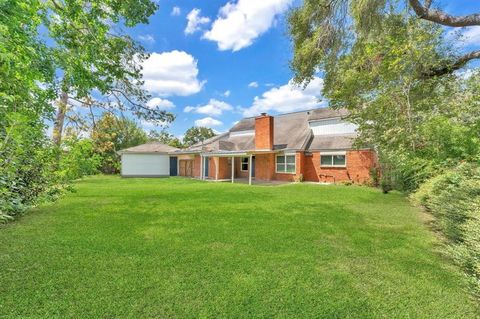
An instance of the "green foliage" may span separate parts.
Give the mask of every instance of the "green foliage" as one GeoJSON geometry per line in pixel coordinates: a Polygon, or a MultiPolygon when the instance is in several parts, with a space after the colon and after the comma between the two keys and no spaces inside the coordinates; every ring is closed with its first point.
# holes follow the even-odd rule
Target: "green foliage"
{"type": "Polygon", "coordinates": [[[407,192],[414,191],[423,182],[445,168],[454,166],[460,161],[472,161],[480,155],[480,122],[479,83],[480,75],[478,71],[470,72],[469,76],[449,75],[438,77],[427,76],[431,70],[444,67],[454,54],[443,34],[443,30],[436,25],[412,17],[399,1],[379,1],[375,0],[347,1],[306,0],[302,6],[293,10],[290,16],[290,32],[294,45],[294,56],[292,64],[298,84],[310,80],[320,68],[324,73],[325,84],[323,92],[333,108],[347,108],[350,112],[349,120],[359,126],[359,135],[356,146],[374,145],[378,150],[382,173],[381,185],[407,192]]]}
{"type": "Polygon", "coordinates": [[[188,129],[185,133],[183,140],[183,144],[188,147],[189,146],[202,142],[209,138],[210,138],[216,135],[215,134],[211,128],[203,127],[196,127],[196,126],[188,129]]]}
{"type": "Polygon", "coordinates": [[[0,222],[5,221],[22,212],[28,207],[37,203],[42,195],[49,191],[54,183],[52,160],[55,156],[54,149],[43,133],[44,127],[39,123],[36,114],[25,111],[20,113],[0,113],[0,222]]]}
{"type": "Polygon", "coordinates": [[[141,144],[146,143],[148,139],[146,133],[132,120],[125,118],[120,118],[110,113],[104,113],[101,119],[96,124],[91,133],[91,137],[94,145],[95,153],[101,157],[101,165],[100,170],[104,173],[110,174],[119,172],[120,167],[120,156],[116,153],[120,150],[141,144]]]}
{"type": "Polygon", "coordinates": [[[69,137],[63,141],[62,150],[57,174],[59,174],[61,180],[68,181],[74,180],[89,175],[93,175],[99,172],[99,168],[101,164],[101,156],[95,153],[93,142],[89,139],[80,139],[76,137],[69,137]]]}
{"type": "Polygon", "coordinates": [[[476,291],[480,296],[480,165],[464,163],[455,168],[440,174],[424,183],[412,197],[414,201],[427,209],[435,218],[435,225],[444,236],[449,247],[448,252],[470,277],[476,291]]]}
{"type": "Polygon", "coordinates": [[[163,129],[160,131],[151,130],[148,134],[148,140],[151,141],[157,141],[164,144],[172,146],[172,147],[181,148],[183,147],[183,144],[181,140],[168,132],[166,129],[163,129]]]}

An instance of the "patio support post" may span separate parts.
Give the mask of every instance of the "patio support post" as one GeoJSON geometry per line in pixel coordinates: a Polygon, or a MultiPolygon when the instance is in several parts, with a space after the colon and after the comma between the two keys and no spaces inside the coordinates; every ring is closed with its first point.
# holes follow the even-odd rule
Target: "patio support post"
{"type": "Polygon", "coordinates": [[[252,159],[253,155],[250,155],[249,160],[249,185],[252,185],[252,159]]]}
{"type": "Polygon", "coordinates": [[[234,167],[235,163],[235,157],[232,156],[231,160],[232,162],[231,177],[231,182],[234,183],[234,175],[235,171],[234,167]]]}
{"type": "Polygon", "coordinates": [[[200,154],[200,178],[201,180],[205,179],[203,178],[204,172],[204,160],[202,154],[200,154]]]}

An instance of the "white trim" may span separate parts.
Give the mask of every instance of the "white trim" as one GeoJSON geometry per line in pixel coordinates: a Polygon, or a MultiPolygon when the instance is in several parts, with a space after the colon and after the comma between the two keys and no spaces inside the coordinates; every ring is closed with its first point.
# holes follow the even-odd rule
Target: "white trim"
{"type": "Polygon", "coordinates": [[[244,131],[240,131],[230,132],[230,137],[243,136],[248,136],[253,135],[255,134],[255,130],[242,130],[244,131]]]}
{"type": "Polygon", "coordinates": [[[231,182],[234,183],[235,169],[235,157],[232,156],[231,160],[232,158],[231,166],[232,164],[231,173],[231,182]]]}
{"type": "Polygon", "coordinates": [[[248,161],[249,157],[247,156],[243,157],[240,157],[240,171],[244,172],[248,172],[250,167],[250,163],[249,162],[245,163],[248,165],[247,169],[243,169],[243,164],[246,164],[244,163],[243,163],[243,159],[247,159],[248,161]]]}
{"type": "Polygon", "coordinates": [[[252,167],[253,155],[250,155],[249,158],[249,185],[252,185],[252,167]]]}
{"type": "Polygon", "coordinates": [[[278,174],[296,174],[296,155],[295,153],[292,153],[288,154],[276,154],[275,157],[275,172],[278,174]],[[286,171],[287,165],[287,156],[294,156],[295,160],[295,171],[293,172],[288,172],[286,171]],[[280,156],[284,157],[285,160],[284,165],[285,171],[278,171],[277,168],[278,167],[277,162],[277,158],[280,156]]]}
{"type": "Polygon", "coordinates": [[[347,152],[345,151],[327,151],[323,152],[320,152],[320,155],[346,155],[347,152]]]}

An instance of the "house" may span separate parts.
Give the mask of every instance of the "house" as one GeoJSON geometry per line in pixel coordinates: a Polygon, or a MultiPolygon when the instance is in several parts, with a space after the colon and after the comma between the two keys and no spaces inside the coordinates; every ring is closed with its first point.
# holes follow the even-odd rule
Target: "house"
{"type": "Polygon", "coordinates": [[[335,110],[328,108],[321,108],[312,110],[272,116],[264,113],[257,117],[243,118],[228,131],[189,148],[170,152],[171,156],[175,155],[178,161],[178,175],[214,180],[234,180],[241,178],[247,179],[251,185],[252,180],[270,181],[274,180],[287,181],[302,180],[316,182],[328,182],[351,181],[355,183],[365,183],[370,180],[370,170],[377,165],[376,154],[372,148],[355,149],[352,142],[356,136],[356,126],[346,120],[348,113],[345,109],[335,110]]]}
{"type": "Polygon", "coordinates": [[[176,151],[179,149],[157,142],[148,143],[125,149],[118,152],[121,157],[121,177],[156,177],[173,176],[177,175],[177,159],[168,153],[176,151]]]}

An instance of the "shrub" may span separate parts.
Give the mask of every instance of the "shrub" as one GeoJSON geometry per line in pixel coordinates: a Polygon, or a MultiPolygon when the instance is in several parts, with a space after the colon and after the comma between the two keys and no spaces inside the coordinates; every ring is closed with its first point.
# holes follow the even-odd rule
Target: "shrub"
{"type": "Polygon", "coordinates": [[[477,294],[480,294],[480,165],[471,163],[463,163],[458,167],[432,178],[422,185],[412,197],[415,203],[421,205],[435,217],[435,226],[445,237],[448,247],[448,252],[453,258],[465,271],[469,276],[477,294]]]}
{"type": "Polygon", "coordinates": [[[61,180],[68,181],[80,178],[84,176],[91,175],[98,173],[99,168],[101,164],[101,156],[95,153],[93,143],[90,139],[81,139],[74,137],[70,137],[63,142],[64,149],[60,158],[59,172],[58,173],[61,178],[61,180]]]}

